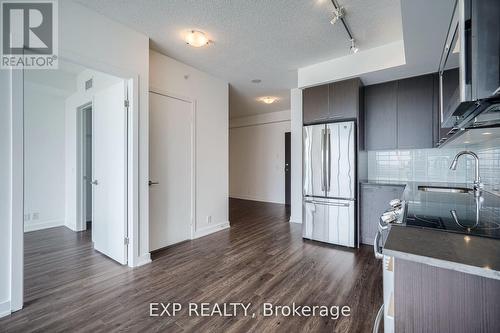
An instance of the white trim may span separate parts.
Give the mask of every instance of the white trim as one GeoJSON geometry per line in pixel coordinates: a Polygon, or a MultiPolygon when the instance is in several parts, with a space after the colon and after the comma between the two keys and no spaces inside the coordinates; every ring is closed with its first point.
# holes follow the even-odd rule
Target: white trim
{"type": "Polygon", "coordinates": [[[171,98],[177,99],[191,104],[191,172],[191,223],[190,238],[192,239],[196,238],[195,235],[197,231],[196,206],[196,195],[197,191],[196,182],[196,130],[197,126],[196,117],[196,100],[185,96],[180,95],[155,87],[150,86],[149,93],[152,93],[171,98]]]}
{"type": "Polygon", "coordinates": [[[150,253],[148,253],[144,255],[138,257],[134,267],[138,267],[152,262],[150,253]]]}
{"type": "Polygon", "coordinates": [[[231,198],[245,200],[261,202],[277,204],[285,205],[285,202],[276,201],[270,200],[268,200],[250,195],[236,195],[230,194],[229,197],[231,198]]]}
{"type": "Polygon", "coordinates": [[[211,226],[205,227],[195,231],[193,239],[199,238],[225,229],[230,228],[230,223],[231,222],[227,221],[211,226]]]}
{"type": "Polygon", "coordinates": [[[289,223],[291,223],[302,224],[302,221],[300,220],[298,220],[290,218],[289,223]]]}
{"type": "Polygon", "coordinates": [[[24,233],[28,232],[40,230],[54,227],[65,226],[65,221],[61,219],[53,219],[51,220],[43,220],[35,222],[31,221],[29,222],[31,223],[25,223],[24,226],[24,233]]]}
{"type": "Polygon", "coordinates": [[[0,304],[0,318],[3,317],[7,316],[11,314],[11,305],[10,301],[5,301],[1,303],[0,304]]]}
{"type": "Polygon", "coordinates": [[[24,100],[23,96],[24,92],[24,74],[22,70],[11,70],[11,78],[12,86],[11,97],[12,145],[12,158],[11,173],[12,177],[11,190],[12,205],[11,210],[11,277],[10,286],[11,290],[10,311],[16,311],[22,309],[23,305],[24,271],[24,118],[24,100]]]}

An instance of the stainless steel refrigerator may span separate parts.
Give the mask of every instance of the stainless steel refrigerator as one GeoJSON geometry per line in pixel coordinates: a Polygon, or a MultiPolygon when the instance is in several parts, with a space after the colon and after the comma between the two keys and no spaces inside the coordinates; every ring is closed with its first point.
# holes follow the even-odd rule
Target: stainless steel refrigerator
{"type": "Polygon", "coordinates": [[[355,215],[356,207],[356,148],[355,143],[356,127],[354,121],[303,126],[303,237],[309,239],[351,247],[355,247],[356,221],[355,215]]]}

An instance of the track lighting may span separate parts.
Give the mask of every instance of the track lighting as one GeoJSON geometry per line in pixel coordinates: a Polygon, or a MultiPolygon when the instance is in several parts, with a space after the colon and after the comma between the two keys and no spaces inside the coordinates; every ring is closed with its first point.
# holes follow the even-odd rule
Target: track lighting
{"type": "Polygon", "coordinates": [[[351,43],[350,50],[350,52],[354,54],[358,52],[359,50],[358,46],[357,48],[355,42],[355,40],[354,39],[350,39],[351,43]]]}
{"type": "Polygon", "coordinates": [[[344,17],[344,11],[343,7],[337,7],[339,8],[334,8],[333,12],[333,16],[330,22],[333,25],[338,22],[338,21],[344,17]]]}

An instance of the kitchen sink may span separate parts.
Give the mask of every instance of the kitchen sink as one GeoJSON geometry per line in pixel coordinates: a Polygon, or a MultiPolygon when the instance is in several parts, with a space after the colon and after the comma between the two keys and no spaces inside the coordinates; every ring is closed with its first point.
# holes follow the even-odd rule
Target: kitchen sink
{"type": "Polygon", "coordinates": [[[418,186],[418,190],[428,192],[452,193],[469,193],[473,192],[473,189],[471,189],[463,187],[451,187],[431,186],[418,186]]]}

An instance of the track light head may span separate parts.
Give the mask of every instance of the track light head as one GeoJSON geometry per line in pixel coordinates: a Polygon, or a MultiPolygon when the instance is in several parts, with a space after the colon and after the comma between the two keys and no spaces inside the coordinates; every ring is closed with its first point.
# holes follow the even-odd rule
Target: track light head
{"type": "Polygon", "coordinates": [[[333,25],[338,22],[338,21],[344,17],[345,13],[343,7],[338,7],[333,10],[333,16],[330,22],[333,25]]]}
{"type": "Polygon", "coordinates": [[[349,40],[351,41],[350,52],[353,54],[357,53],[359,50],[360,49],[356,46],[355,41],[354,39],[349,40]]]}

